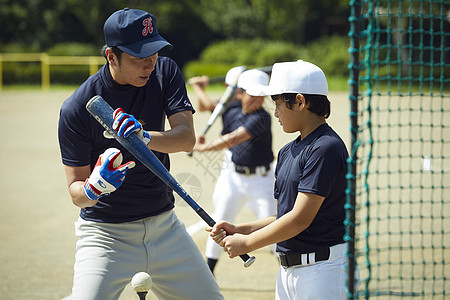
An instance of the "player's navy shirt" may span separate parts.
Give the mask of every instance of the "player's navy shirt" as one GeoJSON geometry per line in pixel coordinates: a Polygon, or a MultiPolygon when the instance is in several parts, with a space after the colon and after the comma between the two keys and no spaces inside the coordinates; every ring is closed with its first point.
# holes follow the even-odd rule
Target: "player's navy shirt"
{"type": "Polygon", "coordinates": [[[310,193],[325,197],[322,205],[310,226],[298,235],[290,239],[277,244],[277,251],[287,253],[291,252],[298,253],[307,253],[312,252],[322,247],[327,247],[342,243],[345,230],[344,223],[345,213],[344,206],[346,197],[345,193],[348,152],[343,141],[328,124],[323,124],[302,140],[298,138],[284,146],[279,152],[275,174],[276,178],[274,195],[278,202],[277,219],[293,209],[298,192],[310,193]]]}
{"type": "Polygon", "coordinates": [[[229,106],[222,116],[223,126],[222,135],[232,132],[238,128],[243,126],[252,137],[252,138],[244,142],[230,148],[232,155],[232,161],[237,165],[252,167],[264,165],[269,165],[273,160],[271,124],[271,116],[262,108],[257,110],[249,114],[242,114],[242,105],[240,101],[233,101],[229,106]]]}
{"type": "MultiPolygon", "coordinates": [[[[187,110],[194,112],[193,108],[188,98],[183,77],[178,67],[174,61],[166,57],[159,57],[146,85],[140,88],[129,85],[119,85],[112,78],[107,64],[101,68],[98,72],[90,77],[63,103],[60,113],[59,128],[59,141],[63,165],[76,167],[89,165],[93,168],[98,158],[107,148],[114,147],[120,149],[123,154],[123,163],[134,160],[137,166],[127,171],[125,180],[119,188],[108,196],[101,197],[95,206],[82,209],[80,215],[83,219],[100,222],[117,223],[136,220],[150,216],[157,215],[173,208],[174,198],[171,189],[150,171],[114,139],[106,139],[103,135],[104,128],[87,112],[85,105],[94,95],[100,95],[110,104],[113,109],[120,107],[127,113],[134,115],[137,119],[143,121],[144,130],[164,131],[166,117],[187,110]]],[[[169,155],[153,151],[168,170],[170,168],[169,155]]]]}

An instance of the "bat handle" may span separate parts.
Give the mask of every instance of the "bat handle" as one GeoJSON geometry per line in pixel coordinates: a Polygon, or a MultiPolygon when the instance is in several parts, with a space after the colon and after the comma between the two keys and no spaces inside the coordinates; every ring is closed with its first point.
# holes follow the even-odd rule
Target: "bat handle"
{"type": "MultiPolygon", "coordinates": [[[[201,208],[200,207],[196,210],[198,215],[210,226],[214,226],[216,222],[201,208]]],[[[247,268],[252,265],[255,261],[256,260],[255,256],[251,256],[251,257],[247,254],[242,254],[244,255],[239,255],[240,257],[244,262],[244,267],[247,268]]]]}
{"type": "Polygon", "coordinates": [[[239,256],[241,257],[241,258],[244,262],[244,267],[247,268],[249,267],[255,262],[256,258],[255,256],[251,256],[251,258],[248,254],[244,254],[239,256]]]}

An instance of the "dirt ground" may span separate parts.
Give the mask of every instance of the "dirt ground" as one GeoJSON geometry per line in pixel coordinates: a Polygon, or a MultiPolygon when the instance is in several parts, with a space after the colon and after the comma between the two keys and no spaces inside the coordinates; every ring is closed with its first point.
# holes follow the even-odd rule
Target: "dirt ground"
{"type": "MultiPolygon", "coordinates": [[[[73,225],[80,210],[71,203],[67,189],[57,141],[57,125],[60,105],[74,90],[62,90],[45,92],[37,90],[19,92],[9,91],[0,92],[0,125],[1,131],[0,154],[1,161],[0,184],[1,195],[0,202],[0,238],[2,242],[0,249],[0,299],[60,299],[71,293],[76,238],[73,225]]],[[[251,253],[258,258],[252,267],[245,269],[240,259],[229,259],[224,253],[216,269],[216,278],[226,299],[237,300],[264,300],[274,299],[275,281],[279,266],[275,257],[265,248],[251,253]]],[[[212,213],[211,196],[222,159],[221,152],[212,155],[196,154],[191,158],[184,153],[171,155],[172,167],[171,172],[184,188],[207,212],[212,213]]],[[[335,93],[331,92],[329,98],[332,103],[332,114],[328,122],[343,138],[349,146],[349,119],[348,115],[349,103],[346,92],[335,93]]],[[[199,217],[178,197],[176,212],[187,227],[200,221],[199,217]]],[[[297,136],[293,134],[285,134],[274,117],[273,119],[274,153],[277,153],[281,146],[297,136]]],[[[196,113],[195,118],[196,131],[202,133],[209,115],[204,113],[196,113]]],[[[192,235],[199,248],[203,253],[207,235],[201,230],[192,235]]],[[[129,284],[120,299],[139,299],[129,284]]],[[[238,217],[237,222],[255,218],[246,207],[238,217]]],[[[214,125],[206,138],[212,138],[220,133],[220,122],[214,125]]],[[[273,113],[274,106],[268,98],[265,105],[267,110],[273,113]]],[[[146,299],[156,299],[151,292],[146,299]]],[[[192,95],[192,101],[195,107],[196,99],[192,95]]]]}

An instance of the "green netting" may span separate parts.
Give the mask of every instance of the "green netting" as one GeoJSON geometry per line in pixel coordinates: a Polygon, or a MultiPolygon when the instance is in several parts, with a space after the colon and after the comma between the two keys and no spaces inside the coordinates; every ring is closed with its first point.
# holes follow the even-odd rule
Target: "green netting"
{"type": "Polygon", "coordinates": [[[349,298],[410,299],[450,299],[450,201],[450,1],[394,1],[356,0],[350,2],[350,78],[349,83],[350,91],[352,148],[348,164],[348,182],[346,212],[346,240],[349,246],[350,267],[348,271],[347,289],[349,298]],[[353,291],[352,263],[355,257],[361,273],[360,288],[353,291]]]}

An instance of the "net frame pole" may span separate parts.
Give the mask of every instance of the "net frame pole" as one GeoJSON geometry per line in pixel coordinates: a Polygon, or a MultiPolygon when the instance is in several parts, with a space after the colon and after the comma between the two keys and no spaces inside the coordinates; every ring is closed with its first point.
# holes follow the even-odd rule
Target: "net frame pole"
{"type": "Polygon", "coordinates": [[[350,15],[349,19],[350,25],[350,38],[351,42],[350,55],[350,63],[349,67],[350,71],[350,93],[349,98],[350,98],[351,148],[351,155],[349,161],[347,180],[347,190],[346,217],[347,253],[348,257],[347,280],[347,291],[348,299],[356,299],[355,290],[355,270],[356,266],[355,245],[355,222],[356,218],[355,214],[356,206],[356,170],[358,131],[358,120],[359,76],[360,65],[359,64],[359,54],[360,22],[362,4],[360,0],[352,0],[350,3],[350,15]]]}

